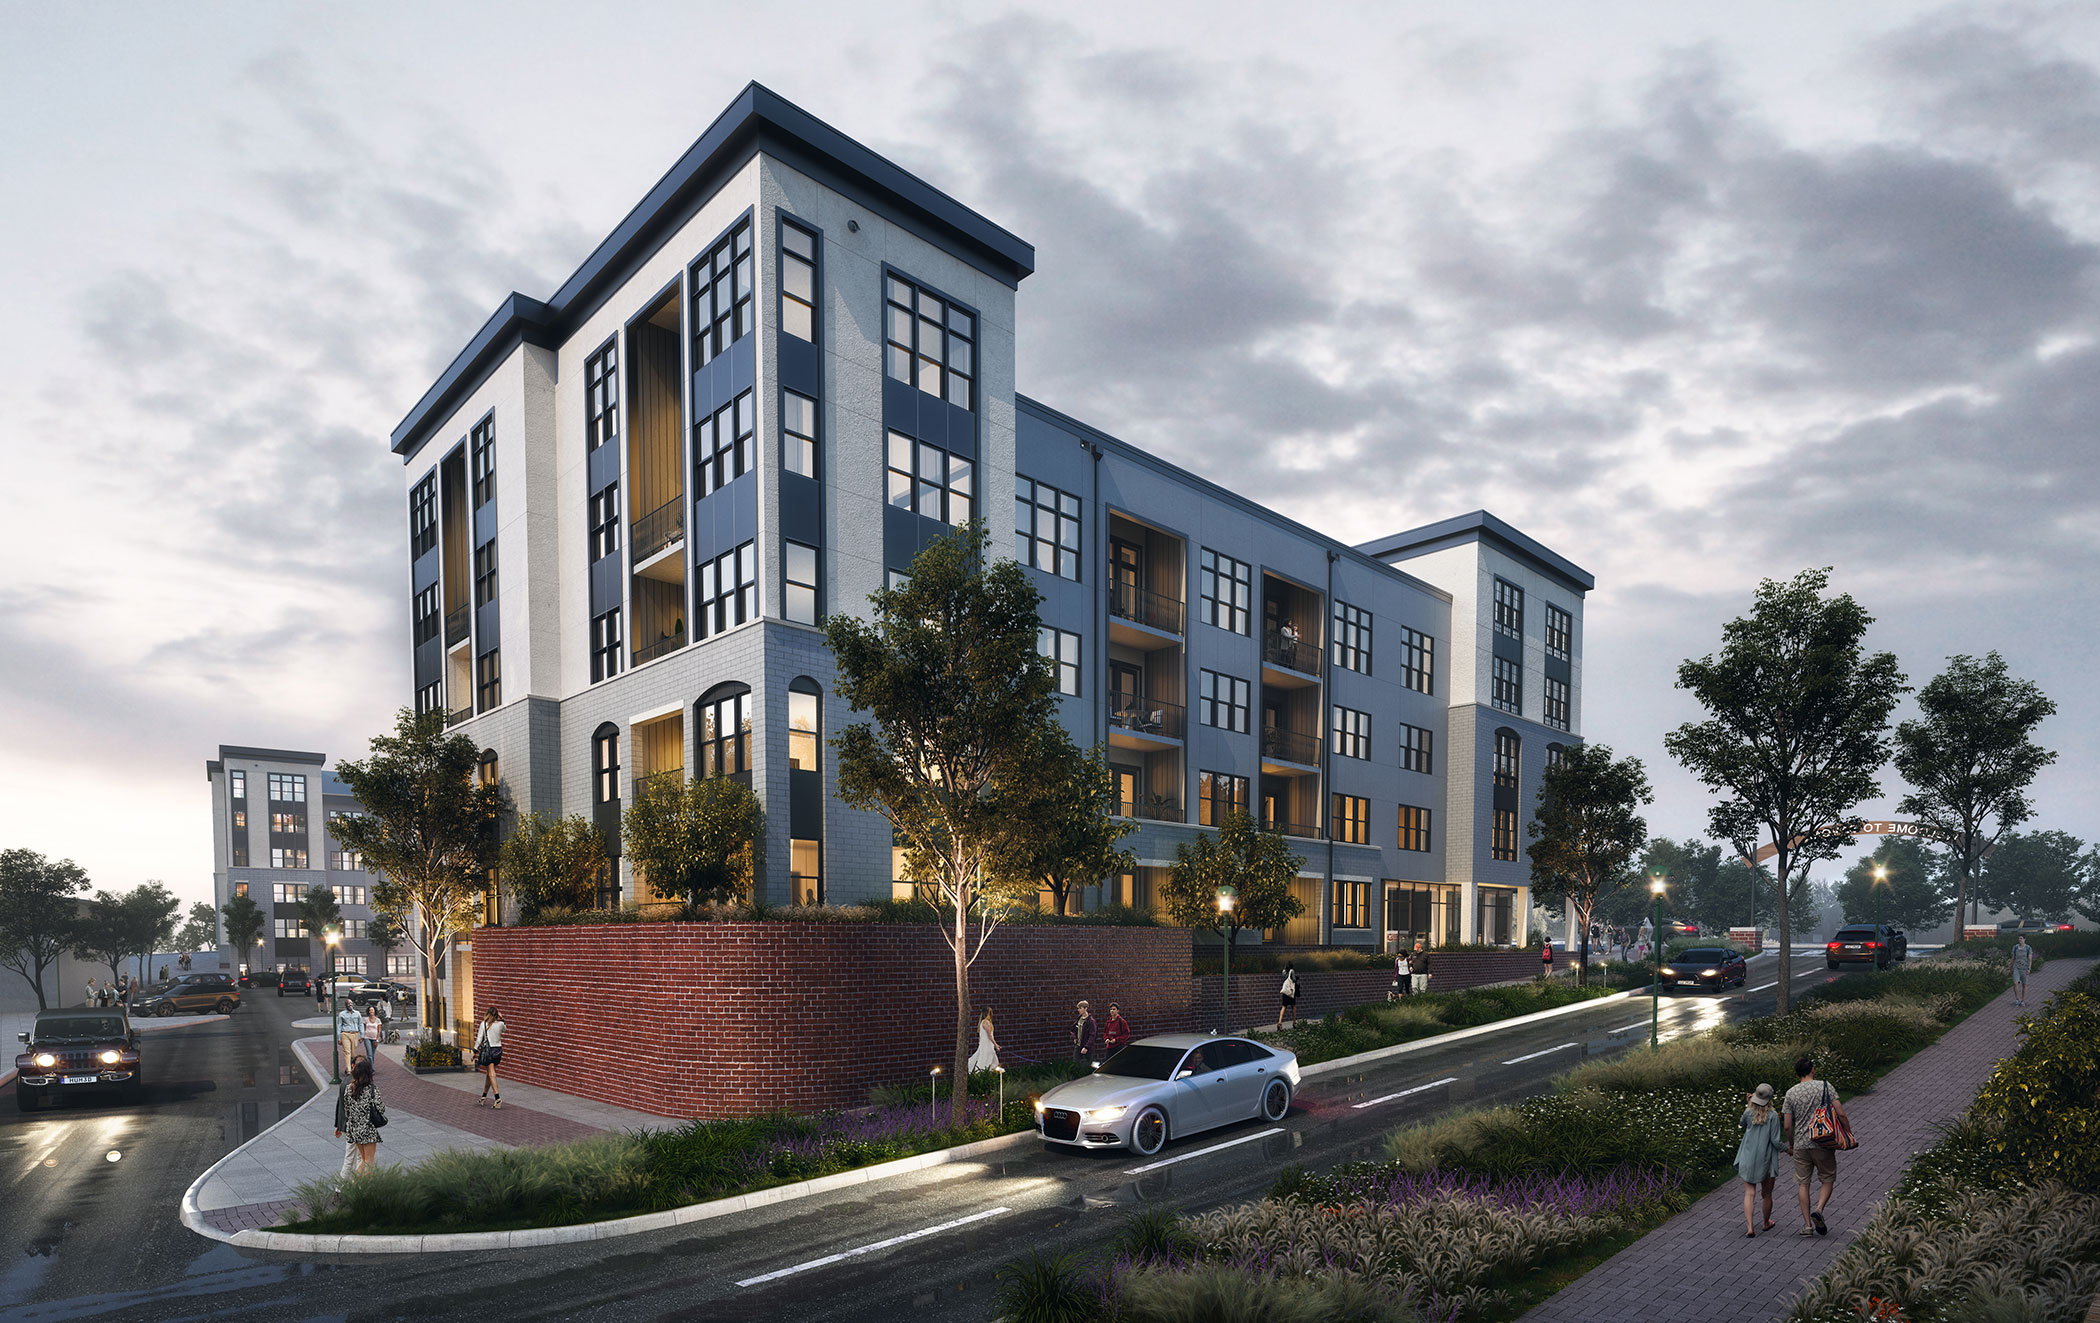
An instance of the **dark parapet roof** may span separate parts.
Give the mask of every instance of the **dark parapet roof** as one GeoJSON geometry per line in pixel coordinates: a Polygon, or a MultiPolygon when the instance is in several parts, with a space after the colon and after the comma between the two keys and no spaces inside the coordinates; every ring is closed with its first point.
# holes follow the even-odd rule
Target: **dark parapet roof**
{"type": "Polygon", "coordinates": [[[1470,541],[1483,540],[1494,542],[1503,550],[1563,583],[1569,589],[1585,594],[1594,588],[1594,576],[1523,532],[1485,510],[1476,511],[1362,543],[1356,549],[1379,560],[1406,559],[1470,541]]]}

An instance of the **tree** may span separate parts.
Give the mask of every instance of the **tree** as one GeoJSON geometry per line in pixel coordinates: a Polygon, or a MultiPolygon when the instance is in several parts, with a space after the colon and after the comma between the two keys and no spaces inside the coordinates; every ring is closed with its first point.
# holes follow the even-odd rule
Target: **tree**
{"type": "Polygon", "coordinates": [[[579,814],[561,817],[536,812],[526,817],[503,843],[499,857],[502,877],[519,904],[521,914],[529,921],[548,909],[588,909],[593,905],[610,867],[603,836],[593,821],[579,814]]]}
{"type": "Polygon", "coordinates": [[[1219,931],[1227,946],[1235,946],[1240,931],[1280,928],[1303,912],[1304,906],[1293,893],[1293,883],[1305,861],[1290,852],[1281,835],[1257,829],[1250,815],[1242,811],[1228,812],[1216,833],[1200,833],[1194,840],[1177,843],[1175,862],[1162,889],[1161,902],[1170,920],[1183,926],[1219,931]],[[1230,884],[1237,892],[1231,909],[1220,910],[1219,887],[1230,884]]]}
{"type": "Polygon", "coordinates": [[[2030,833],[2009,833],[2002,837],[1985,861],[1981,877],[1976,881],[1975,894],[1994,908],[2011,910],[2022,918],[2038,918],[2051,922],[2066,922],[2090,884],[2088,859],[2081,856],[2085,842],[2062,831],[2047,830],[2030,833]]]}
{"type": "MultiPolygon", "coordinates": [[[[1664,917],[1710,923],[1706,911],[1715,905],[1715,879],[1721,866],[1722,848],[1694,837],[1677,842],[1660,836],[1648,842],[1640,857],[1638,881],[1660,869],[1669,877],[1663,904],[1664,917]]],[[[1637,928],[1642,920],[1652,917],[1653,898],[1646,885],[1608,894],[1605,908],[1616,925],[1637,928]]]]}
{"type": "Polygon", "coordinates": [[[342,920],[340,905],[332,888],[325,886],[311,886],[301,897],[297,905],[298,916],[310,939],[315,942],[322,942],[327,929],[339,927],[342,920]]]}
{"type": "Polygon", "coordinates": [[[996,841],[991,867],[1016,887],[1045,888],[1051,893],[1054,913],[1065,914],[1075,890],[1135,868],[1135,855],[1116,844],[1136,827],[1117,816],[1118,797],[1112,776],[1101,753],[1080,750],[1061,725],[1054,724],[1039,732],[1041,745],[1023,760],[1029,774],[1003,784],[998,803],[1006,827],[996,841]]]}
{"type": "Polygon", "coordinates": [[[181,901],[159,881],[149,881],[118,897],[98,892],[90,903],[74,948],[76,956],[107,961],[114,976],[125,960],[138,959],[141,983],[152,983],[151,956],[172,944],[181,901]]]}
{"type": "Polygon", "coordinates": [[[407,934],[397,915],[382,910],[375,912],[368,925],[367,940],[381,952],[383,972],[390,972],[392,953],[407,942],[407,934]]]}
{"type": "Polygon", "coordinates": [[[747,784],[729,777],[712,777],[689,781],[670,776],[650,786],[624,811],[622,829],[629,859],[655,892],[678,896],[691,905],[749,898],[764,862],[766,817],[756,795],[747,784]]]}
{"type": "Polygon", "coordinates": [[[1884,837],[1874,852],[1857,860],[1832,891],[1845,923],[1873,923],[1877,912],[1877,891],[1881,922],[1912,929],[1930,929],[1946,921],[1953,908],[1944,883],[1945,861],[1917,837],[1884,837]],[[1873,872],[1878,865],[1886,870],[1886,882],[1877,884],[1873,872]]]}
{"type": "Polygon", "coordinates": [[[86,903],[75,932],[71,953],[76,959],[93,961],[107,966],[113,984],[125,962],[136,949],[129,897],[97,891],[86,903]]]}
{"type": "Polygon", "coordinates": [[[266,917],[253,899],[244,893],[231,897],[225,907],[223,917],[227,941],[236,952],[236,965],[259,945],[266,926],[266,917]]]}
{"type": "Polygon", "coordinates": [[[1918,692],[1920,717],[1897,726],[1895,760],[1897,770],[1913,788],[1897,806],[1952,849],[1957,876],[1955,916],[1958,924],[1974,899],[1971,893],[1978,866],[2000,836],[2032,816],[2025,790],[2039,770],[2055,761],[2056,754],[2032,742],[2031,732],[2057,709],[2033,682],[2011,678],[2001,655],[1992,650],[1982,661],[1964,655],[1950,658],[1946,669],[1918,692]]]}
{"type": "Polygon", "coordinates": [[[1558,761],[1548,767],[1542,779],[1538,806],[1528,827],[1533,896],[1560,899],[1567,905],[1579,933],[1579,980],[1586,983],[1591,924],[1601,895],[1625,887],[1633,858],[1644,848],[1647,826],[1637,809],[1653,801],[1653,793],[1639,758],[1615,759],[1607,745],[1567,745],[1558,761]]]}
{"type": "Polygon", "coordinates": [[[1665,738],[1666,748],[1697,778],[1724,797],[1709,812],[1710,831],[1744,850],[1762,837],[1774,847],[1775,878],[1790,900],[1779,913],[1778,1012],[1787,1013],[1790,999],[1793,887],[1815,860],[1835,858],[1862,825],[1853,808],[1881,792],[1876,777],[1888,754],[1887,721],[1906,684],[1892,653],[1866,654],[1861,641],[1871,619],[1847,593],[1826,598],[1830,571],[1811,568],[1787,582],[1764,580],[1755,594],[1752,613],[1724,625],[1722,652],[1680,665],[1677,686],[1691,691],[1709,715],[1706,721],[1682,725],[1665,738]]]}
{"type": "Polygon", "coordinates": [[[175,937],[174,945],[177,950],[192,952],[215,948],[218,944],[219,916],[217,909],[210,902],[199,901],[192,904],[182,927],[175,937]]]}
{"type": "Polygon", "coordinates": [[[60,955],[72,947],[79,922],[79,905],[74,896],[89,886],[85,871],[69,860],[55,862],[23,847],[0,851],[0,962],[21,975],[35,990],[40,1010],[48,1006],[42,977],[60,955]]]}
{"type": "MultiPolygon", "coordinates": [[[[838,794],[852,806],[881,812],[904,851],[910,876],[933,889],[944,912],[942,934],[952,953],[956,1013],[952,1080],[965,1078],[973,1013],[968,969],[1005,914],[1033,892],[992,867],[1003,824],[998,804],[1031,772],[1025,762],[1055,719],[1056,683],[1048,661],[1037,652],[1038,594],[1024,569],[1009,559],[988,562],[986,533],[981,520],[938,538],[917,555],[904,585],[871,593],[872,622],[834,614],[825,631],[837,664],[839,695],[874,720],[850,725],[835,736],[838,794]],[[974,948],[968,930],[973,919],[979,925],[974,948]]],[[[965,1090],[953,1089],[953,1119],[962,1121],[965,1090]]]]}
{"type": "MultiPolygon", "coordinates": [[[[418,715],[404,708],[397,715],[395,733],[373,737],[368,759],[340,764],[336,771],[366,812],[334,819],[330,828],[341,849],[358,853],[376,880],[372,900],[377,910],[412,919],[406,929],[427,973],[435,974],[452,935],[470,927],[482,913],[482,896],[498,854],[497,829],[510,802],[501,784],[480,784],[476,772],[481,751],[464,735],[445,735],[446,713],[434,710],[418,715]]],[[[425,1023],[433,1023],[433,979],[422,980],[421,1011],[425,1023]]]]}

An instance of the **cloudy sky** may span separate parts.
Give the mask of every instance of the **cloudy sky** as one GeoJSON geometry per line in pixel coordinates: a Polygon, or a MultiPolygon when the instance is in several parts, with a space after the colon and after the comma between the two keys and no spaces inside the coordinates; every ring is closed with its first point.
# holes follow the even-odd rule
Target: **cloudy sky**
{"type": "Polygon", "coordinates": [[[1019,378],[1024,391],[1352,541],[1485,506],[1595,573],[1587,614],[1585,734],[1648,760],[1660,790],[1651,825],[1680,836],[1703,828],[1707,799],[1662,753],[1661,734],[1697,712],[1671,685],[1680,659],[1709,651],[1759,579],[1822,564],[1878,618],[1872,638],[1921,683],[1951,654],[1998,649],[2061,704],[2043,737],[2065,756],[2037,787],[2042,824],[2092,837],[2100,711],[2089,673],[2100,603],[2100,12],[2089,6],[1758,5],[1638,4],[1117,5],[1090,25],[1071,6],[913,5],[648,5],[70,6],[5,1],[0,42],[0,475],[0,843],[78,859],[105,888],[161,877],[186,896],[207,896],[212,858],[203,763],[222,741],[356,754],[408,696],[401,484],[385,435],[507,291],[547,296],[745,83],[754,77],[1034,242],[1039,267],[1022,289],[1019,378]]]}

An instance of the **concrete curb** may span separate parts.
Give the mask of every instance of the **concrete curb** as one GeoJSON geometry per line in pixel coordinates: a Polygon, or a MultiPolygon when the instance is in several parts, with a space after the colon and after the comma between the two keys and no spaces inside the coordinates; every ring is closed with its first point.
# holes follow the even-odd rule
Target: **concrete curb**
{"type": "Polygon", "coordinates": [[[1300,1067],[1301,1079],[1334,1073],[1414,1052],[1427,1050],[1498,1031],[1543,1021],[1625,1000],[1637,994],[1629,991],[1579,1001],[1547,1010],[1452,1031],[1447,1033],[1372,1050],[1351,1056],[1300,1067]]]}
{"type": "MultiPolygon", "coordinates": [[[[245,1150],[251,1140],[235,1147],[215,1162],[196,1178],[185,1191],[180,1206],[180,1220],[190,1230],[209,1239],[240,1244],[239,1235],[252,1235],[252,1232],[228,1233],[206,1222],[199,1198],[200,1191],[217,1173],[221,1168],[245,1150]]],[[[307,1050],[307,1044],[314,1040],[300,1039],[293,1042],[293,1051],[316,1084],[315,1096],[302,1104],[293,1114],[320,1103],[326,1096],[328,1087],[307,1050]]],[[[283,1117],[275,1124],[281,1124],[291,1117],[283,1117]]]]}

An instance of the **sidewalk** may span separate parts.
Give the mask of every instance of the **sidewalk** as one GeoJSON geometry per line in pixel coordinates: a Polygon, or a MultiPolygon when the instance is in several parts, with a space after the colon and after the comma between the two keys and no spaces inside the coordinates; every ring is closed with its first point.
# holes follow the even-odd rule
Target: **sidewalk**
{"type": "MultiPolygon", "coordinates": [[[[1800,1215],[1790,1168],[1783,1169],[1775,1193],[1775,1229],[1752,1240],[1744,1236],[1740,1184],[1732,1180],[1527,1313],[1520,1323],[1604,1323],[1637,1316],[1651,1323],[1766,1323],[1783,1318],[1790,1301],[1825,1270],[1874,1214],[1914,1155],[1937,1142],[1936,1126],[1952,1119],[1970,1104],[1996,1064],[2019,1044],[2010,990],[1881,1079],[1874,1090],[1846,1103],[1861,1148],[1839,1156],[1839,1180],[1826,1214],[1830,1235],[1798,1237],[1800,1215]]],[[[2092,966],[2092,960],[2049,960],[2030,980],[2030,1011],[2092,966]]]]}

